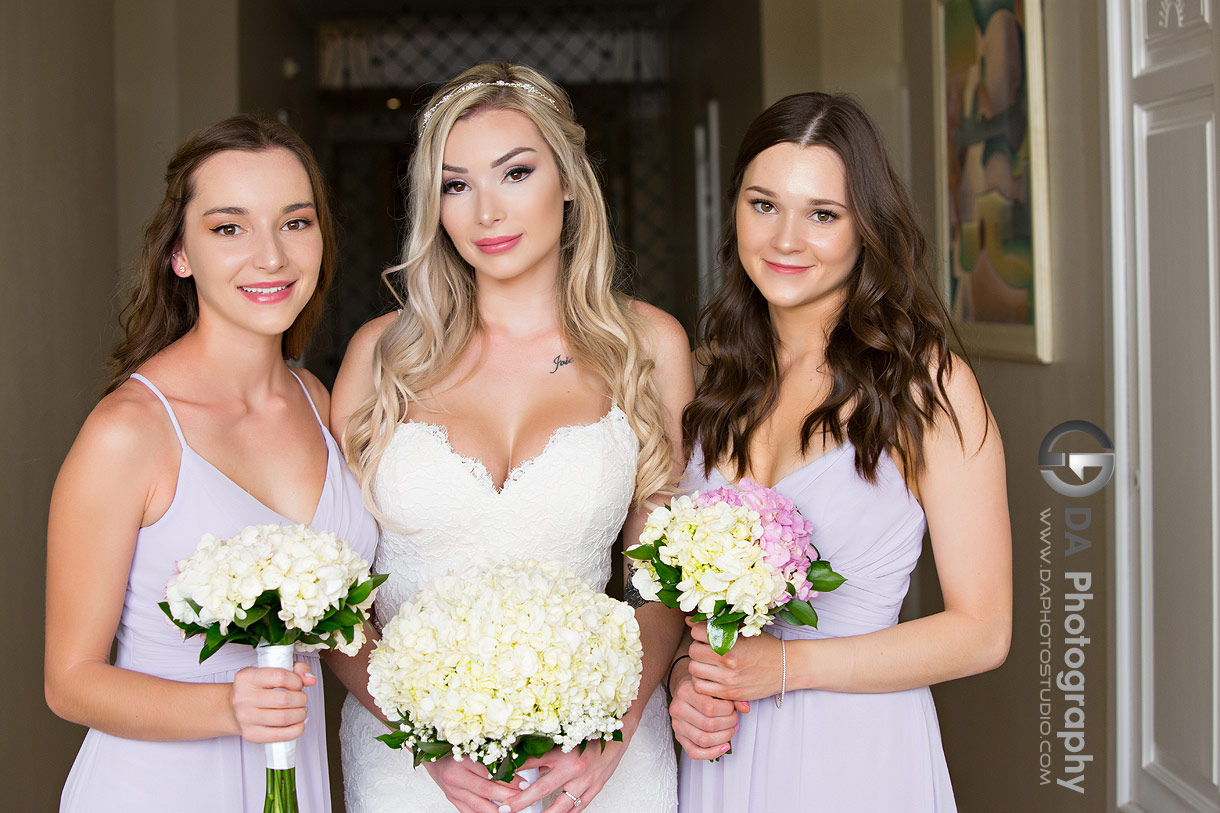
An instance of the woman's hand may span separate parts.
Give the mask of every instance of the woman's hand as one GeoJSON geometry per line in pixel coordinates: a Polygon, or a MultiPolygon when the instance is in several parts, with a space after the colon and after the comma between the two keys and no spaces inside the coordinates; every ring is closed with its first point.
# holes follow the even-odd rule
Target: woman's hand
{"type": "Polygon", "coordinates": [[[606,742],[604,749],[597,741],[586,744],[582,754],[578,747],[566,753],[556,748],[541,756],[528,759],[521,769],[539,769],[541,774],[537,781],[507,801],[513,811],[519,811],[553,793],[559,794],[556,800],[543,813],[566,813],[578,807],[586,807],[601,791],[617,767],[626,749],[626,742],[606,742]],[[573,799],[580,800],[579,806],[573,799]]]}
{"type": "Polygon", "coordinates": [[[451,757],[444,757],[438,760],[424,763],[426,769],[448,799],[460,813],[498,813],[506,800],[519,791],[516,785],[492,780],[485,766],[474,760],[465,758],[460,762],[451,757]]]}
{"type": "Polygon", "coordinates": [[[316,684],[317,680],[306,663],[296,662],[292,671],[278,668],[247,667],[236,672],[230,693],[230,703],[237,733],[244,739],[253,743],[269,743],[293,740],[303,734],[307,717],[307,698],[303,688],[316,684]]]}
{"type": "Polygon", "coordinates": [[[729,751],[731,738],[738,727],[738,713],[748,713],[750,705],[746,702],[736,702],[702,694],[695,690],[694,678],[689,675],[682,676],[673,691],[673,699],[669,708],[674,735],[685,752],[692,759],[716,759],[729,751]]]}
{"type": "Polygon", "coordinates": [[[706,621],[691,625],[692,642],[689,648],[692,663],[688,667],[696,692],[705,696],[733,701],[747,701],[778,694],[783,680],[783,656],[780,640],[766,633],[751,637],[738,637],[731,650],[723,656],[717,655],[708,644],[706,621]]]}

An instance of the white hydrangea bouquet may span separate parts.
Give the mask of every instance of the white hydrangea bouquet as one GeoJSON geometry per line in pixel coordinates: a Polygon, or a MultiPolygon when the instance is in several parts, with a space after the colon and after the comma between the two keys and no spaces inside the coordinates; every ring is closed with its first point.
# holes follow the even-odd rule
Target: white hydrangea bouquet
{"type": "Polygon", "coordinates": [[[801,515],[793,502],[779,491],[743,478],[737,486],[679,496],[650,513],[638,544],[623,552],[636,564],[631,581],[643,597],[689,613],[693,621],[706,621],[709,646],[720,655],[726,654],[740,636],[755,636],[777,616],[791,624],[817,627],[818,617],[810,602],[819,592],[834,590],[846,580],[821,557],[811,542],[812,524],[801,515]]]}
{"type": "MultiPolygon", "coordinates": [[[[251,525],[226,540],[205,534],[192,556],[178,564],[178,570],[170,578],[161,608],[186,637],[205,636],[199,659],[201,663],[228,643],[256,646],[259,666],[292,669],[294,651],[331,648],[353,656],[365,642],[364,624],[378,587],[388,576],[370,574],[370,566],[336,535],[301,525],[251,525]]],[[[266,744],[268,763],[266,813],[294,813],[297,809],[295,786],[295,742],[266,744]]]]}
{"type": "Polygon", "coordinates": [[[369,691],[396,731],[377,738],[393,748],[411,747],[415,766],[452,754],[457,759],[468,757],[486,766],[494,779],[509,782],[528,757],[542,755],[557,745],[565,752],[591,741],[622,741],[621,720],[639,691],[643,651],[633,609],[597,591],[557,563],[528,560],[472,567],[435,578],[387,624],[369,662],[369,691]]]}

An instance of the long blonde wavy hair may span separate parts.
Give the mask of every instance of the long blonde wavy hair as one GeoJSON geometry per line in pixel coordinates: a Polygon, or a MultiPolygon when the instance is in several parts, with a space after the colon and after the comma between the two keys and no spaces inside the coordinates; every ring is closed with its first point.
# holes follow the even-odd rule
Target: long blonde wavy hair
{"type": "Polygon", "coordinates": [[[641,443],[633,496],[637,505],[674,492],[673,443],[665,431],[664,409],[655,378],[655,365],[642,340],[648,325],[613,286],[616,260],[604,198],[585,149],[585,131],[574,119],[570,101],[562,89],[531,68],[504,63],[486,63],[468,69],[435,92],[421,121],[418,145],[409,163],[408,233],[400,262],[382,274],[403,309],[377,340],[373,358],[374,395],[352,414],[344,431],[344,450],[358,477],[366,504],[377,510],[372,484],[377,467],[398,425],[405,420],[409,404],[449,373],[480,326],[473,269],[460,255],[440,223],[443,147],[455,121],[481,110],[500,109],[520,111],[534,122],[555,158],[563,187],[573,198],[565,205],[558,282],[560,332],[575,361],[599,376],[641,443]]]}

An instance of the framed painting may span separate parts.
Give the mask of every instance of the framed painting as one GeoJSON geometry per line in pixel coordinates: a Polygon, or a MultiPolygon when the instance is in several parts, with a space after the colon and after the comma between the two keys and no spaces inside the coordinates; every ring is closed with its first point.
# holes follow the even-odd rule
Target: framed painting
{"type": "Polygon", "coordinates": [[[972,354],[1049,364],[1052,359],[1049,219],[1041,0],[934,0],[934,43],[936,88],[938,237],[945,295],[963,343],[972,354]]]}

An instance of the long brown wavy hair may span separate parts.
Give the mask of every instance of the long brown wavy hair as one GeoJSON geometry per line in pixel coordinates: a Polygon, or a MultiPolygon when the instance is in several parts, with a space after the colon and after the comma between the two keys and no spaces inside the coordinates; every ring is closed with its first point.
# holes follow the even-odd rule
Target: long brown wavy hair
{"type": "Polygon", "coordinates": [[[112,392],[146,361],[187,333],[198,320],[198,300],[194,279],[173,274],[172,252],[182,239],[185,209],[195,193],[193,176],[202,163],[215,154],[231,150],[258,152],[279,148],[288,150],[299,159],[309,178],[324,248],[316,290],[282,338],[282,353],[285,360],[299,357],[322,314],[325,294],[333,278],[336,250],[331,212],[328,205],[323,177],[310,148],[294,130],[276,120],[252,115],[235,115],[196,133],[181,145],[166,167],[164,197],[147,224],[130,297],[119,318],[123,336],[114,349],[108,366],[109,376],[102,395],[112,392]]]}
{"type": "Polygon", "coordinates": [[[830,148],[846,167],[849,206],[863,245],[847,283],[844,306],[829,334],[824,361],[833,381],[829,396],[806,416],[801,427],[801,456],[807,454],[813,433],[819,430],[839,444],[848,439],[855,449],[855,467],[862,477],[875,482],[880,455],[895,452],[908,478],[916,477],[924,466],[923,439],[939,410],[948,416],[961,440],[961,429],[944,385],[953,363],[949,339],[954,330],[930,272],[928,242],[918,224],[905,186],[890,165],[879,130],[855,98],[845,94],[805,93],[782,98],[757,117],[748,128],[735,161],[729,193],[730,213],[718,257],[723,276],[721,287],[699,316],[697,358],[706,367],[693,401],[685,408],[682,421],[686,452],[701,448],[705,474],[719,462],[733,463],[738,479],[750,469],[750,438],[777,405],[781,376],[776,337],[766,300],[747,275],[738,254],[736,203],[747,167],[765,149],[783,143],[830,148]]]}

